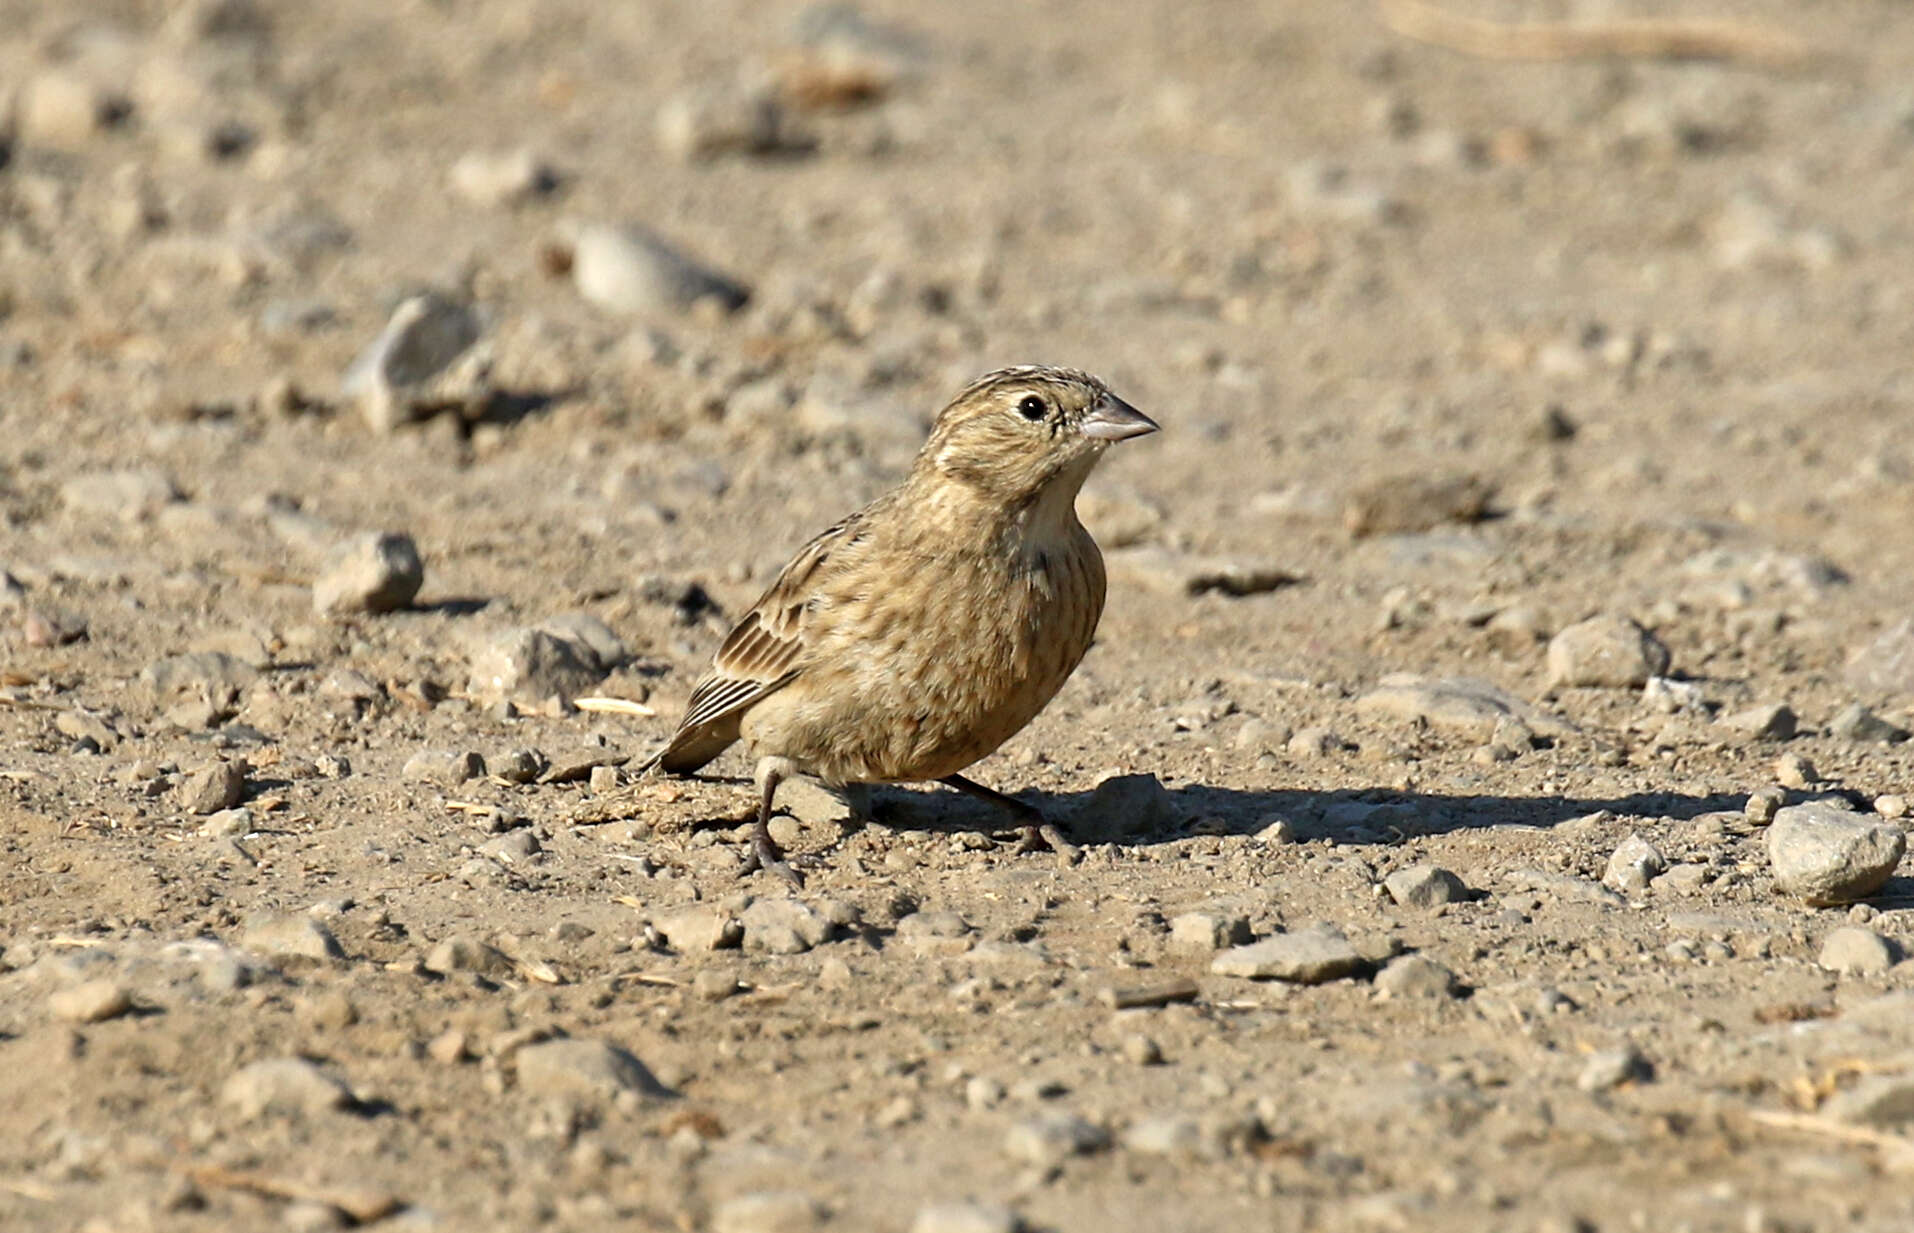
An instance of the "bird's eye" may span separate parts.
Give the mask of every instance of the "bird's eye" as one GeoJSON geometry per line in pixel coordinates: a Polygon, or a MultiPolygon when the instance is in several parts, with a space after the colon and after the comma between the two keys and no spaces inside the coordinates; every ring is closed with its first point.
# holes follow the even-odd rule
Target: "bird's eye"
{"type": "Polygon", "coordinates": [[[1047,406],[1043,399],[1035,395],[1027,395],[1019,403],[1017,409],[1019,414],[1028,421],[1035,422],[1043,419],[1047,412],[1047,406]]]}

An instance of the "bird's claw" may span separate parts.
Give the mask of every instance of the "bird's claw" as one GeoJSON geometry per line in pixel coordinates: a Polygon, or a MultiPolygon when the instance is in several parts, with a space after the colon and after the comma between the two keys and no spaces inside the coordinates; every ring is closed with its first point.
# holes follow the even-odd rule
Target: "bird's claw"
{"type": "Polygon", "coordinates": [[[1032,822],[1023,827],[1012,850],[1013,855],[1048,850],[1055,852],[1061,859],[1074,862],[1081,856],[1081,849],[1069,841],[1055,824],[1046,822],[1032,822]]]}
{"type": "Polygon", "coordinates": [[[749,853],[739,875],[742,878],[760,870],[775,875],[798,889],[803,889],[805,882],[799,867],[819,868],[824,863],[820,857],[810,854],[787,855],[768,834],[753,836],[749,853]]]}

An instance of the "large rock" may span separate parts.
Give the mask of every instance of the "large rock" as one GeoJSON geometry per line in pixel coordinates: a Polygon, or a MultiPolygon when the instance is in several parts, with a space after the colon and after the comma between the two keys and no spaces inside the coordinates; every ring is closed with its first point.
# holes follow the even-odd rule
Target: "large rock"
{"type": "Polygon", "coordinates": [[[379,614],[400,610],[411,604],[423,586],[424,568],[417,546],[408,534],[390,532],[365,534],[335,547],[313,587],[313,610],[322,615],[357,613],[379,614]]]}
{"type": "Polygon", "coordinates": [[[1667,647],[1633,620],[1617,614],[1601,614],[1564,629],[1551,640],[1546,654],[1550,686],[1642,687],[1650,677],[1665,676],[1671,660],[1667,647]]]}
{"type": "Polygon", "coordinates": [[[1817,905],[1835,905],[1864,898],[1878,891],[1893,873],[1905,849],[1905,838],[1897,826],[1823,802],[1812,802],[1778,810],[1768,832],[1768,851],[1778,888],[1817,905]]]}
{"type": "Polygon", "coordinates": [[[1216,956],[1211,965],[1212,972],[1219,975],[1261,979],[1273,979],[1302,984],[1319,984],[1353,974],[1364,966],[1364,959],[1354,945],[1334,926],[1320,925],[1305,930],[1277,935],[1249,945],[1232,948],[1216,956]]]}

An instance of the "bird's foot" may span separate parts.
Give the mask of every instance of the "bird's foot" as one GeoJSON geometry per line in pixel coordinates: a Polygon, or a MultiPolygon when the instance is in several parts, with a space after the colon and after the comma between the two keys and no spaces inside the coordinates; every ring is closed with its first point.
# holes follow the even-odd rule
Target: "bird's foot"
{"type": "Polygon", "coordinates": [[[759,830],[752,835],[749,852],[738,876],[742,878],[760,870],[775,875],[798,889],[803,889],[805,882],[799,867],[817,868],[823,865],[823,858],[810,854],[787,855],[766,830],[759,830]]]}
{"type": "Polygon", "coordinates": [[[1045,850],[1053,851],[1063,860],[1073,862],[1080,858],[1082,849],[1069,841],[1055,824],[1042,821],[1033,821],[1022,827],[1012,852],[1016,855],[1045,850]]]}

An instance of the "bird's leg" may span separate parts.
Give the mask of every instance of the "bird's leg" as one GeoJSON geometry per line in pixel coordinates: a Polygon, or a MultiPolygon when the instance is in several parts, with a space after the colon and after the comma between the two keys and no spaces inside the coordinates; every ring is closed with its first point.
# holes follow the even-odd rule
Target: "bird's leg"
{"type": "Polygon", "coordinates": [[[1037,808],[960,775],[950,775],[939,781],[966,794],[988,802],[1008,812],[1021,825],[1021,835],[1015,851],[1019,853],[1049,848],[1066,857],[1072,856],[1080,850],[1068,840],[1057,826],[1048,822],[1037,808]]]}
{"type": "Polygon", "coordinates": [[[761,869],[783,878],[799,888],[803,886],[803,878],[784,858],[783,852],[771,837],[768,827],[776,791],[781,782],[795,772],[796,767],[786,758],[766,757],[759,760],[755,772],[755,779],[760,797],[758,816],[752,835],[752,854],[742,872],[746,874],[761,869]]]}

